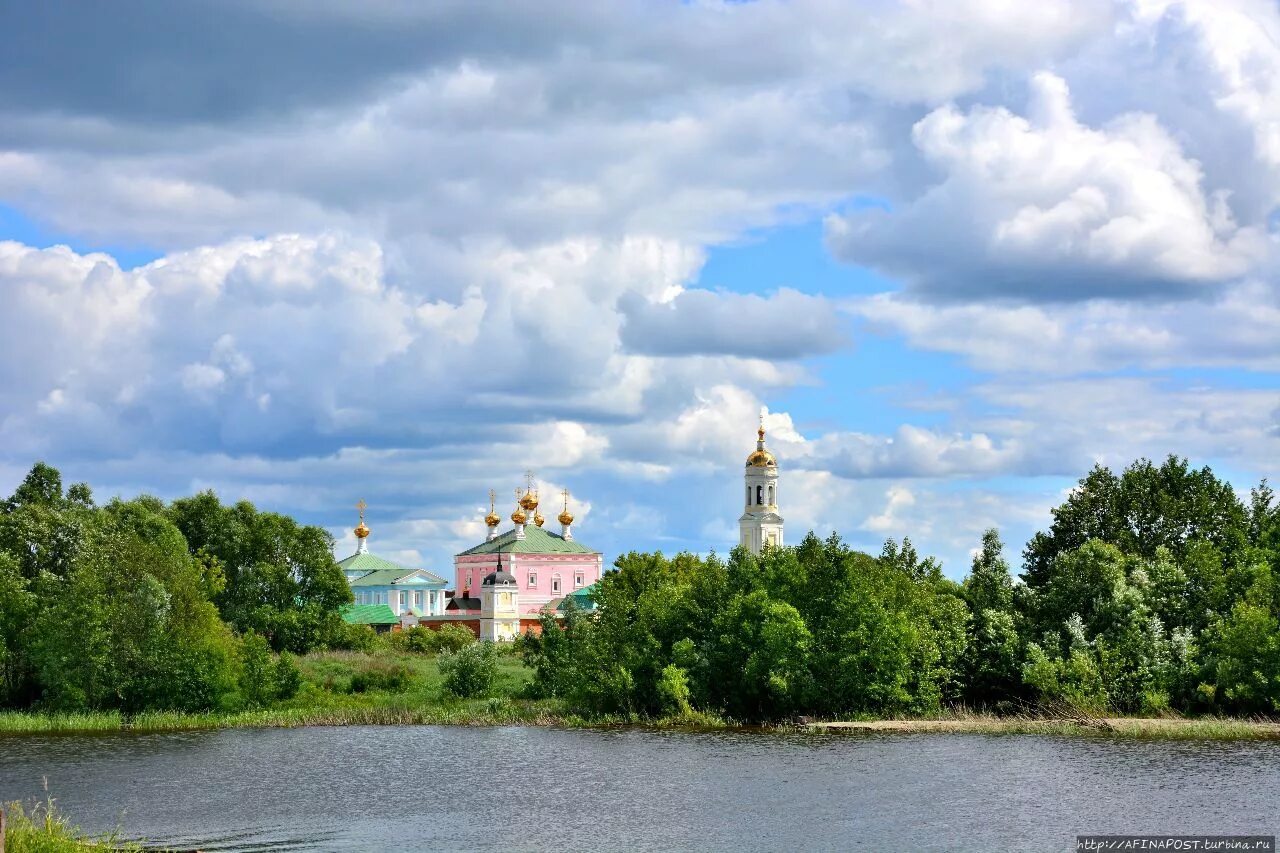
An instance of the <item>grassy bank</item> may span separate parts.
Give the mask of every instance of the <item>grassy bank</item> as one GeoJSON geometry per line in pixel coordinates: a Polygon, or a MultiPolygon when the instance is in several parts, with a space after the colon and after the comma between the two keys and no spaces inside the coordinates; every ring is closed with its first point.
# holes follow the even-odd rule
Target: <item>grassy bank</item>
{"type": "Polygon", "coordinates": [[[125,716],[118,712],[93,712],[65,714],[17,711],[0,712],[0,735],[113,732],[117,731],[156,732],[245,727],[286,727],[328,725],[391,725],[402,724],[495,725],[511,724],[548,725],[573,721],[562,714],[557,703],[524,699],[521,694],[532,674],[516,657],[504,656],[499,659],[497,680],[489,698],[459,699],[446,692],[435,656],[381,650],[374,652],[324,652],[298,658],[304,682],[296,697],[260,708],[230,712],[197,713],[151,712],[125,716]]]}
{"type": "Polygon", "coordinates": [[[56,809],[51,800],[26,809],[18,802],[2,804],[5,817],[4,842],[0,847],[7,853],[84,853],[88,851],[140,851],[144,849],[134,844],[122,844],[114,836],[92,837],[81,831],[56,809]]]}
{"type": "Polygon", "coordinates": [[[802,726],[804,730],[835,733],[934,733],[1080,735],[1132,739],[1192,740],[1280,739],[1280,723],[1273,721],[1210,717],[1198,718],[1171,717],[1149,718],[1105,717],[1075,717],[1067,718],[966,714],[935,719],[914,719],[814,722],[802,726]]]}
{"type": "Polygon", "coordinates": [[[530,700],[522,696],[533,673],[515,656],[505,654],[499,658],[497,679],[488,698],[460,699],[446,692],[436,657],[383,648],[370,652],[323,652],[297,659],[302,675],[302,687],[294,698],[251,710],[194,714],[170,712],[150,712],[129,716],[114,712],[59,714],[13,711],[0,713],[0,735],[63,734],[106,732],[170,732],[242,727],[287,727],[333,725],[515,725],[585,727],[633,726],[704,731],[738,728],[841,733],[941,733],[1081,735],[1158,739],[1280,739],[1280,723],[1262,720],[1210,718],[1095,718],[1077,714],[999,716],[960,712],[929,719],[827,721],[765,727],[743,727],[714,715],[700,714],[668,719],[584,718],[568,713],[557,700],[530,700]]]}

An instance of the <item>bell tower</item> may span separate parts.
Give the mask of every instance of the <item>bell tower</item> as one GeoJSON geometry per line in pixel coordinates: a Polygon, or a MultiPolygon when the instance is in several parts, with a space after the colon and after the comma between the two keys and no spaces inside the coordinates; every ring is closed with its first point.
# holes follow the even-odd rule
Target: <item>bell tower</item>
{"type": "Polygon", "coordinates": [[[765,430],[761,414],[756,450],[747,457],[745,469],[745,497],[744,512],[739,520],[741,545],[758,555],[767,547],[783,547],[783,519],[778,513],[778,469],[775,456],[765,447],[765,430]]]}

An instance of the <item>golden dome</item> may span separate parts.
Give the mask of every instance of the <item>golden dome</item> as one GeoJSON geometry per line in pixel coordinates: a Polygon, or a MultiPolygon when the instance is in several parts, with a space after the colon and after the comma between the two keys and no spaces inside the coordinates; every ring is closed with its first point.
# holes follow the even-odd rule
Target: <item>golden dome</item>
{"type": "Polygon", "coordinates": [[[523,510],[518,508],[511,514],[511,520],[516,524],[523,525],[527,520],[527,515],[523,510]]]}
{"type": "Polygon", "coordinates": [[[765,448],[765,430],[763,424],[763,416],[761,416],[761,423],[758,430],[758,438],[756,450],[751,453],[747,458],[746,463],[746,467],[776,467],[776,459],[773,454],[765,448]]]}
{"type": "Polygon", "coordinates": [[[354,533],[358,539],[363,539],[368,537],[370,533],[370,530],[362,519],[356,528],[354,528],[354,533]]]}
{"type": "Polygon", "coordinates": [[[566,509],[559,514],[558,519],[559,522],[564,525],[569,525],[573,523],[575,517],[566,509]]]}
{"type": "Polygon", "coordinates": [[[540,514],[535,513],[533,519],[534,523],[538,528],[544,526],[545,518],[540,514]]]}
{"type": "Polygon", "coordinates": [[[535,491],[527,491],[519,500],[519,504],[524,510],[529,511],[535,510],[539,504],[539,500],[535,491]]]}
{"type": "Polygon", "coordinates": [[[501,519],[495,512],[491,511],[485,518],[485,522],[488,527],[497,527],[500,523],[501,519]]]}

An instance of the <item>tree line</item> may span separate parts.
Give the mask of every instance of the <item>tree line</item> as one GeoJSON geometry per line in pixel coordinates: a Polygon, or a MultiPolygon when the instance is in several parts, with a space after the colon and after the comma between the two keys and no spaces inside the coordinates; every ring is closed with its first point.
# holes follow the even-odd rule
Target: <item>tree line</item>
{"type": "Polygon", "coordinates": [[[0,508],[0,707],[58,710],[190,710],[231,709],[265,703],[297,690],[298,676],[290,655],[346,643],[351,629],[340,620],[340,608],[352,600],[349,587],[333,559],[333,538],[321,528],[300,525],[287,516],[259,511],[247,500],[227,506],[210,491],[168,503],[148,496],[96,505],[88,485],[75,484],[64,490],[59,471],[39,462],[0,508]]]}
{"type": "Polygon", "coordinates": [[[525,637],[525,659],[535,670],[533,689],[542,696],[560,697],[583,713],[639,717],[708,713],[749,721],[815,716],[934,714],[951,705],[1005,712],[1063,702],[1092,713],[1152,714],[1172,710],[1190,713],[1275,714],[1280,705],[1280,506],[1264,480],[1246,503],[1208,468],[1196,469],[1172,456],[1159,465],[1143,458],[1119,473],[1095,466],[1054,511],[1050,528],[1035,535],[1023,550],[1020,581],[1014,581],[996,530],[986,532],[964,582],[947,580],[936,560],[921,558],[908,540],[888,542],[877,557],[853,550],[834,535],[823,541],[810,533],[800,544],[755,555],[737,548],[728,557],[629,553],[595,587],[596,613],[570,611],[560,627],[548,617],[541,637],[525,637]]]}

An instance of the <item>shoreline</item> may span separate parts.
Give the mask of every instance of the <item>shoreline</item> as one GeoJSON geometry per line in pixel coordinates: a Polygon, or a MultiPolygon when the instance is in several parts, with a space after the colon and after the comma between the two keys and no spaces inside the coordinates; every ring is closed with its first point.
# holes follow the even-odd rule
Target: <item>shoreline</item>
{"type": "Polygon", "coordinates": [[[478,703],[489,707],[408,707],[290,708],[207,714],[150,712],[128,717],[112,711],[75,714],[47,714],[36,712],[0,712],[0,738],[62,735],[174,733],[243,728],[289,728],[335,726],[391,726],[424,725],[485,727],[506,726],[577,729],[673,731],[711,733],[729,731],[845,735],[957,734],[1038,735],[1164,740],[1280,740],[1280,721],[1236,718],[1128,717],[1073,718],[1005,717],[979,715],[922,719],[891,719],[783,722],[749,725],[700,716],[693,719],[672,718],[653,720],[591,719],[561,712],[546,703],[501,701],[478,703]]]}

